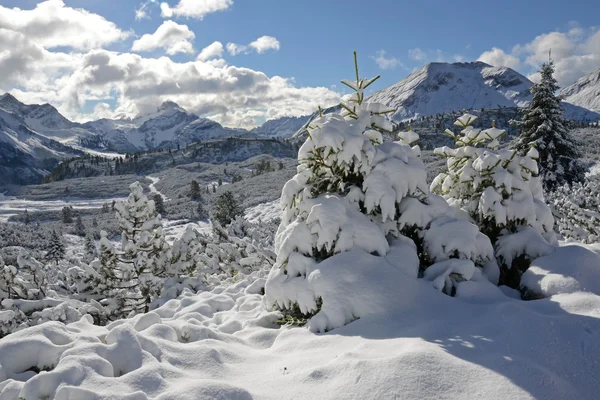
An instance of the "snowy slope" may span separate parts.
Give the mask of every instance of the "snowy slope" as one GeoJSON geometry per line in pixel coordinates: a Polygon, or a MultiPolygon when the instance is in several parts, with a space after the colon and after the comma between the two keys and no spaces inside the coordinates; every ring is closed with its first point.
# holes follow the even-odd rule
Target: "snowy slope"
{"type": "Polygon", "coordinates": [[[593,72],[588,75],[581,78],[571,85],[561,90],[560,93],[564,100],[575,105],[599,112],[600,112],[600,68],[597,71],[593,72]]]}
{"type": "Polygon", "coordinates": [[[66,146],[58,142],[41,135],[29,129],[22,117],[0,108],[0,184],[17,183],[38,183],[41,177],[49,173],[50,169],[56,165],[60,160],[82,154],[77,150],[66,146]]]}
{"type": "Polygon", "coordinates": [[[35,104],[31,105],[23,104],[10,94],[6,93],[0,97],[0,109],[13,114],[23,121],[29,129],[41,135],[69,146],[79,146],[82,140],[84,141],[92,139],[93,133],[83,127],[79,124],[71,122],[61,114],[54,107],[49,104],[37,105],[35,104]]]}
{"type": "Polygon", "coordinates": [[[276,119],[266,121],[264,124],[251,130],[250,133],[259,136],[257,137],[280,138],[286,139],[290,137],[306,124],[311,117],[309,114],[308,116],[292,117],[283,117],[276,119]]]}
{"type": "MultiPolygon", "coordinates": [[[[510,107],[526,107],[531,99],[530,89],[533,84],[526,77],[507,67],[493,67],[480,61],[464,63],[431,63],[426,65],[399,82],[375,93],[369,97],[370,101],[379,102],[396,109],[393,118],[398,121],[406,120],[464,109],[470,109],[510,107]]],[[[565,104],[565,115],[566,119],[595,120],[600,115],[579,107],[565,104]]]]}

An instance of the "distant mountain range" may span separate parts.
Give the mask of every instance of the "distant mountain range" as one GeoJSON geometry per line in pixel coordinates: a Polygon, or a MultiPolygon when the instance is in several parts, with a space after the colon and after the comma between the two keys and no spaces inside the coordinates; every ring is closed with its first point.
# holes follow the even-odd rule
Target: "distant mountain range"
{"type": "MultiPolygon", "coordinates": [[[[36,182],[61,160],[87,153],[106,152],[129,153],[158,148],[173,148],[207,140],[231,137],[262,139],[302,138],[308,124],[317,114],[299,117],[285,117],[267,121],[261,126],[251,130],[227,128],[214,121],[188,112],[175,103],[166,101],[153,112],[130,119],[102,119],[81,124],[70,121],[49,104],[27,106],[8,93],[0,97],[0,186],[4,183],[23,183],[36,182]]],[[[399,82],[373,94],[368,98],[396,109],[392,119],[402,121],[465,109],[525,108],[531,99],[531,81],[510,68],[491,66],[482,62],[465,63],[429,63],[399,82]]],[[[567,102],[563,102],[566,118],[583,121],[596,121],[600,119],[600,70],[579,80],[561,92],[567,102]]],[[[325,111],[330,112],[339,108],[333,107],[325,111]]]]}

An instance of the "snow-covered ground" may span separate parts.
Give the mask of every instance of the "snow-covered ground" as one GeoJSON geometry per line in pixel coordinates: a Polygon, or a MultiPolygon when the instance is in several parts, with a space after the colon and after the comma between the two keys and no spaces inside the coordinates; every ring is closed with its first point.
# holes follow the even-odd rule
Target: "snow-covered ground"
{"type": "MultiPolygon", "coordinates": [[[[554,295],[547,299],[526,302],[508,297],[498,288],[486,282],[465,282],[459,290],[460,297],[447,297],[422,279],[409,278],[383,259],[358,250],[337,255],[339,263],[359,264],[393,279],[361,294],[371,311],[347,326],[322,334],[315,334],[304,328],[277,327],[274,322],[280,315],[266,310],[260,293],[267,271],[257,271],[243,278],[236,278],[211,291],[172,300],[153,312],[103,327],[93,326],[86,317],[75,324],[45,323],[0,340],[0,399],[128,399],[373,399],[596,399],[600,386],[600,295],[582,291],[554,295]]],[[[582,247],[590,267],[600,274],[599,255],[582,247]]],[[[569,263],[572,254],[557,251],[556,262],[569,263]]]]}
{"type": "Polygon", "coordinates": [[[273,201],[265,203],[260,204],[256,206],[245,209],[244,218],[252,223],[266,222],[270,222],[274,221],[279,218],[281,213],[281,209],[280,200],[278,199],[273,201]]]}
{"type": "Polygon", "coordinates": [[[39,211],[50,211],[59,210],[66,206],[70,206],[75,209],[94,208],[100,208],[106,203],[110,204],[113,200],[118,201],[122,200],[122,197],[95,199],[67,198],[56,200],[28,200],[0,195],[0,222],[7,222],[11,216],[20,215],[26,210],[30,212],[39,211]]]}

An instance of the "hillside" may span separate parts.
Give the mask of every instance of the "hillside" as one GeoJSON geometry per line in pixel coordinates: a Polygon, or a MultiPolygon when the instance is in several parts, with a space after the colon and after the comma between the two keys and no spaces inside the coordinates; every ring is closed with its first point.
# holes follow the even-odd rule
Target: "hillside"
{"type": "Polygon", "coordinates": [[[600,113],[600,69],[579,79],[571,85],[562,89],[559,94],[563,97],[564,100],[575,105],[589,109],[600,113]]]}

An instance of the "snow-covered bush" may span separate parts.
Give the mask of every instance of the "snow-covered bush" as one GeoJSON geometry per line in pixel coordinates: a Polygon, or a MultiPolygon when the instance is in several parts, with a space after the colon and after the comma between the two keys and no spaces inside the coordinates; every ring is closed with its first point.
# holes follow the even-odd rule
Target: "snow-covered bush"
{"type": "MultiPolygon", "coordinates": [[[[390,240],[395,237],[404,240],[406,234],[416,242],[411,249],[421,262],[421,270],[435,263],[454,258],[468,258],[472,269],[494,262],[491,244],[473,225],[470,234],[460,243],[455,239],[456,233],[449,229],[439,233],[428,229],[434,221],[443,217],[447,223],[460,222],[447,215],[451,210],[442,198],[430,195],[419,147],[409,147],[419,137],[413,132],[400,132],[398,142],[383,142],[382,131],[391,131],[391,123],[385,116],[391,111],[382,104],[364,102],[364,90],[377,79],[360,79],[356,68],[356,81],[341,81],[355,91],[342,105],[342,113],[331,113],[314,120],[308,128],[308,138],[299,150],[297,174],[285,184],[281,195],[282,220],[276,235],[275,248],[278,260],[271,272],[265,289],[267,306],[296,310],[302,314],[310,316],[329,307],[315,290],[311,273],[317,271],[319,263],[337,254],[355,249],[384,257],[390,250],[390,240]]],[[[330,329],[340,326],[338,318],[329,323],[312,325],[313,330],[330,329]]],[[[449,294],[453,293],[453,284],[439,288],[449,294]]],[[[462,280],[482,275],[471,271],[462,280]]],[[[419,271],[418,265],[411,274],[416,277],[419,271]]],[[[315,317],[322,322],[324,315],[315,317]]]]}
{"type": "MultiPolygon", "coordinates": [[[[496,256],[502,267],[501,283],[506,283],[515,279],[515,274],[522,273],[532,259],[549,251],[549,244],[554,242],[552,213],[545,203],[541,184],[538,178],[537,151],[532,147],[526,156],[519,156],[515,150],[499,149],[499,139],[506,132],[495,127],[484,130],[471,126],[478,117],[465,113],[454,123],[462,129],[458,135],[449,130],[445,132],[455,140],[455,148],[443,147],[435,149],[435,153],[447,158],[447,168],[435,178],[431,185],[431,191],[443,196],[451,206],[465,213],[494,244],[496,251],[496,256]],[[524,241],[515,241],[509,237],[517,233],[524,241]],[[541,246],[535,248],[527,247],[533,240],[541,246]],[[520,264],[510,274],[513,264],[520,264]]],[[[518,285],[518,281],[510,284],[518,285]]]]}
{"type": "Polygon", "coordinates": [[[557,188],[547,194],[550,205],[555,219],[556,229],[564,238],[591,243],[597,242],[600,237],[600,181],[598,176],[591,176],[582,183],[577,182],[570,186],[566,184],[557,188]]]}

